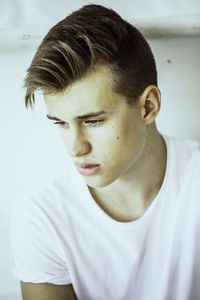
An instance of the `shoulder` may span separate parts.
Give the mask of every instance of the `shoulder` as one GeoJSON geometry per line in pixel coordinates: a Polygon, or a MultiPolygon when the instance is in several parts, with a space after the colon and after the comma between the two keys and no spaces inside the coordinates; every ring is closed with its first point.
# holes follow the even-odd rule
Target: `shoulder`
{"type": "Polygon", "coordinates": [[[187,173],[192,176],[193,175],[196,173],[199,173],[200,169],[200,142],[199,140],[189,139],[176,139],[175,141],[177,152],[177,160],[180,159],[182,164],[184,167],[185,173],[187,173]]]}
{"type": "Polygon", "coordinates": [[[18,198],[13,208],[13,212],[23,211],[28,213],[32,213],[40,211],[44,213],[48,207],[48,211],[54,210],[59,207],[62,202],[70,202],[71,198],[73,198],[75,193],[75,185],[77,188],[79,184],[77,179],[73,172],[64,172],[64,171],[59,174],[55,176],[51,177],[47,179],[39,185],[33,188],[32,190],[18,198]]]}
{"type": "Polygon", "coordinates": [[[70,227],[71,222],[73,222],[79,205],[81,191],[79,192],[77,179],[71,174],[62,173],[55,177],[48,179],[39,186],[38,186],[21,198],[18,198],[13,208],[11,215],[11,230],[12,236],[20,237],[23,236],[27,236],[31,233],[41,237],[46,236],[51,237],[55,236],[58,231],[61,233],[65,230],[66,233],[70,227]]]}
{"type": "Polygon", "coordinates": [[[200,166],[200,142],[199,140],[178,138],[170,137],[165,135],[163,136],[167,145],[168,155],[170,156],[169,158],[171,162],[176,169],[178,177],[182,179],[186,174],[190,174],[190,175],[198,170],[200,166]]]}
{"type": "MultiPolygon", "coordinates": [[[[65,262],[65,258],[61,249],[61,238],[66,239],[66,243],[68,243],[70,239],[70,225],[71,217],[67,210],[69,205],[66,205],[64,209],[62,204],[67,203],[70,194],[68,186],[66,182],[66,176],[60,175],[49,179],[44,182],[22,198],[18,199],[12,210],[10,232],[10,236],[11,250],[13,254],[15,265],[13,273],[17,278],[23,281],[37,283],[47,282],[57,284],[65,284],[71,282],[65,262]]],[[[67,177],[70,181],[70,176],[67,177]]]]}
{"type": "Polygon", "coordinates": [[[40,283],[45,282],[56,284],[66,284],[71,283],[71,278],[68,270],[66,266],[66,262],[67,248],[73,237],[71,230],[71,225],[74,221],[77,209],[74,209],[74,205],[78,205],[78,201],[74,201],[78,198],[74,195],[74,186],[77,186],[76,175],[74,179],[71,173],[62,173],[52,178],[48,179],[39,186],[35,188],[29,193],[18,199],[13,209],[11,218],[10,237],[11,247],[15,262],[15,266],[12,273],[19,279],[26,282],[40,283]],[[65,253],[61,248],[65,245],[65,253]]]}
{"type": "Polygon", "coordinates": [[[163,135],[168,147],[173,148],[175,149],[173,149],[178,156],[183,159],[187,159],[186,160],[192,156],[192,155],[200,153],[200,140],[191,139],[187,138],[178,138],[172,137],[165,135],[163,135]]]}
{"type": "MultiPolygon", "coordinates": [[[[182,187],[182,190],[189,193],[188,196],[190,199],[200,199],[200,142],[199,140],[189,139],[183,139],[171,138],[171,142],[172,142],[174,146],[175,156],[175,163],[179,173],[179,177],[181,180],[180,186],[182,187]]],[[[198,200],[199,204],[200,202],[199,200],[198,200]]]]}

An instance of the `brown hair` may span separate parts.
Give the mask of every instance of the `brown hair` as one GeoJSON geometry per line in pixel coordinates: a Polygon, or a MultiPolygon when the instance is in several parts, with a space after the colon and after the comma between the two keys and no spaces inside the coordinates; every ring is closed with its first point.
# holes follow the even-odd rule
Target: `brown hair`
{"type": "Polygon", "coordinates": [[[24,87],[26,88],[25,103],[26,107],[31,106],[35,103],[35,98],[34,94],[36,90],[41,90],[45,93],[58,93],[62,92],[75,81],[83,77],[97,65],[107,65],[111,70],[113,75],[114,83],[113,90],[125,96],[130,104],[135,103],[137,99],[148,85],[157,85],[157,72],[154,57],[148,43],[140,32],[111,9],[106,8],[100,5],[92,5],[84,6],[67,17],[51,28],[38,48],[30,66],[27,71],[27,75],[24,82],[24,87]]]}

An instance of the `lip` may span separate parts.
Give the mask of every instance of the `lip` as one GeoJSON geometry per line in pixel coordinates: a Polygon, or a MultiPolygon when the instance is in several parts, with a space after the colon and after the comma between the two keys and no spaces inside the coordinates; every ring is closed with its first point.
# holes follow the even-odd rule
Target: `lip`
{"type": "Polygon", "coordinates": [[[76,164],[76,167],[78,171],[81,175],[87,176],[91,175],[95,173],[100,169],[100,165],[91,164],[83,163],[81,164],[76,164]]]}

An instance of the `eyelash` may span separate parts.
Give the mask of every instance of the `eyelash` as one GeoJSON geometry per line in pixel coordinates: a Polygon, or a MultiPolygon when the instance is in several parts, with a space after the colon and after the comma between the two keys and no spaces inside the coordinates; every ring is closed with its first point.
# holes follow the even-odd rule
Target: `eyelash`
{"type": "MultiPolygon", "coordinates": [[[[104,121],[102,120],[88,120],[84,122],[87,124],[92,124],[90,125],[96,126],[102,122],[104,121]]],[[[64,123],[65,125],[65,122],[56,122],[53,124],[59,125],[61,127],[65,127],[64,123]]]]}
{"type": "Polygon", "coordinates": [[[58,125],[62,127],[66,126],[63,124],[66,122],[54,122],[56,123],[52,123],[58,125]]]}

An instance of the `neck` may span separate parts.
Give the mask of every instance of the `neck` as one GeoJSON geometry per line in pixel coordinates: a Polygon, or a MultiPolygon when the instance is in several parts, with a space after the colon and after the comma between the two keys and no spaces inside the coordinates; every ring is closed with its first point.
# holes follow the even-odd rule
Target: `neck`
{"type": "Polygon", "coordinates": [[[155,124],[147,126],[147,136],[145,145],[143,151],[137,161],[123,174],[113,183],[106,187],[96,189],[90,188],[90,190],[94,198],[98,202],[107,202],[107,205],[115,205],[112,200],[115,199],[119,203],[121,200],[121,204],[131,206],[141,211],[146,209],[151,203],[159,191],[161,186],[164,179],[165,172],[166,168],[166,160],[167,156],[165,143],[163,139],[157,130],[155,124]]]}

